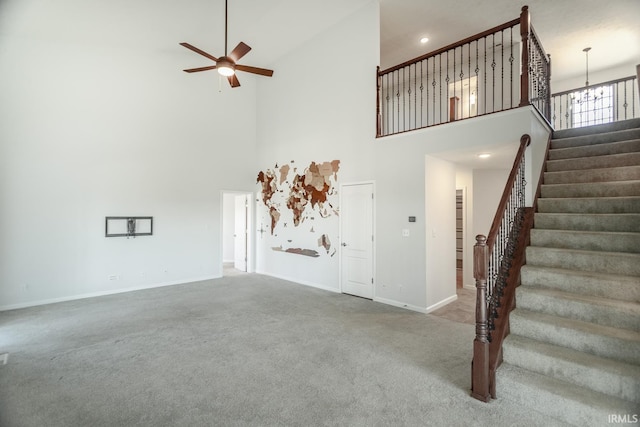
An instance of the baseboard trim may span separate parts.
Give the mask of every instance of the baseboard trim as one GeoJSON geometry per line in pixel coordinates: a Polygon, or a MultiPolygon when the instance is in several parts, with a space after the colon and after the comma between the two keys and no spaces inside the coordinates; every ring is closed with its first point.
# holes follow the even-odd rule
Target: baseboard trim
{"type": "Polygon", "coordinates": [[[340,293],[340,289],[336,288],[327,287],[327,286],[312,282],[304,281],[281,275],[271,273],[259,270],[257,270],[255,274],[259,274],[279,279],[284,280],[298,284],[315,288],[332,292],[336,293],[340,293]]]}
{"type": "Polygon", "coordinates": [[[455,294],[435,304],[428,307],[426,312],[429,313],[434,311],[457,300],[459,298],[455,294]]]}
{"type": "Polygon", "coordinates": [[[416,306],[393,300],[385,298],[377,297],[373,297],[373,301],[389,305],[414,311],[425,314],[427,313],[427,309],[423,307],[416,306]]]}
{"type": "Polygon", "coordinates": [[[476,287],[473,285],[463,285],[463,289],[472,290],[476,290],[476,287]]]}
{"type": "Polygon", "coordinates": [[[161,287],[178,285],[196,282],[220,278],[222,276],[202,276],[204,277],[199,277],[187,279],[133,287],[87,293],[69,296],[33,301],[23,303],[0,306],[0,312],[5,311],[32,307],[63,302],[64,302],[110,295],[136,291],[157,288],[161,287]]]}

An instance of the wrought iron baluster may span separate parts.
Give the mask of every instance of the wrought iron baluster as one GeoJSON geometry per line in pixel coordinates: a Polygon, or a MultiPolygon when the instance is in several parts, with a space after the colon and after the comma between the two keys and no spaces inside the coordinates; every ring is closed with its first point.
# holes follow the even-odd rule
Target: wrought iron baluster
{"type": "MultiPolygon", "coordinates": [[[[440,117],[438,117],[439,124],[440,123],[442,123],[442,54],[440,54],[440,71],[439,76],[440,74],[440,79],[438,87],[440,90],[440,97],[439,101],[440,107],[440,117]]],[[[447,52],[447,56],[449,55],[447,52]]],[[[447,60],[447,64],[449,63],[447,60]]]]}
{"type": "Polygon", "coordinates": [[[471,94],[472,90],[471,83],[471,43],[469,43],[467,52],[468,54],[467,63],[468,61],[468,70],[467,68],[469,78],[468,103],[468,117],[471,117],[471,94]]]}
{"type": "Polygon", "coordinates": [[[500,64],[501,68],[500,85],[501,95],[500,93],[501,101],[501,110],[504,110],[504,31],[500,31],[501,39],[500,45],[501,47],[500,64]]]}
{"type": "Polygon", "coordinates": [[[433,93],[433,120],[432,124],[436,124],[436,80],[435,64],[436,60],[434,56],[433,61],[433,79],[432,83],[433,93]]]}
{"type": "Polygon", "coordinates": [[[487,88],[487,37],[483,37],[484,43],[484,66],[483,70],[484,82],[483,93],[484,105],[484,109],[483,113],[486,114],[487,112],[487,97],[488,99],[487,93],[488,95],[487,88]]]}
{"type": "Polygon", "coordinates": [[[510,34],[510,55],[509,59],[510,65],[510,80],[509,84],[510,88],[510,106],[512,109],[514,104],[513,91],[514,87],[513,86],[513,77],[514,73],[513,68],[514,61],[515,59],[513,53],[513,27],[509,28],[510,34]]]}
{"type": "Polygon", "coordinates": [[[493,34],[492,37],[492,61],[491,65],[492,71],[492,108],[491,112],[495,112],[496,111],[495,106],[496,85],[495,84],[495,74],[496,70],[495,70],[497,63],[496,65],[495,58],[495,34],[493,34]]]}
{"type": "MultiPolygon", "coordinates": [[[[420,61],[420,83],[421,81],[420,90],[421,95],[420,100],[420,127],[422,128],[424,123],[423,119],[424,109],[424,90],[423,75],[424,71],[423,69],[424,61],[420,61]]],[[[427,93],[427,99],[428,97],[428,91],[427,93]]]]}

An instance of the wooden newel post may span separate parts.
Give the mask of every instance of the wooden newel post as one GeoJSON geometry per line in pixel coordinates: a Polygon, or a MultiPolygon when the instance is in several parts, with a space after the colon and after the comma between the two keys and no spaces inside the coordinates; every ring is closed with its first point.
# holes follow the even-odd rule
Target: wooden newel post
{"type": "Polygon", "coordinates": [[[522,46],[521,71],[521,81],[520,88],[521,92],[520,97],[520,107],[530,105],[529,92],[529,44],[530,22],[530,17],[528,9],[528,6],[523,6],[520,17],[520,30],[522,46]]]}
{"type": "Polygon", "coordinates": [[[489,400],[490,395],[489,372],[489,351],[488,330],[487,289],[488,251],[486,235],[477,235],[474,247],[474,276],[477,290],[476,305],[476,335],[473,345],[472,380],[471,395],[475,398],[485,402],[489,400]]]}

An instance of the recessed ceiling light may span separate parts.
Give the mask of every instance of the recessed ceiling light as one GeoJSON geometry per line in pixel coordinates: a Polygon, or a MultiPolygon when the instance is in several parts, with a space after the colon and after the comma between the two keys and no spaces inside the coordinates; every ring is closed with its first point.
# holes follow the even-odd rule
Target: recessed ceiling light
{"type": "Polygon", "coordinates": [[[427,37],[422,37],[420,40],[421,43],[423,44],[428,42],[429,40],[429,38],[427,37]]]}
{"type": "Polygon", "coordinates": [[[484,159],[488,158],[492,155],[488,153],[483,153],[478,155],[479,158],[484,159]]]}

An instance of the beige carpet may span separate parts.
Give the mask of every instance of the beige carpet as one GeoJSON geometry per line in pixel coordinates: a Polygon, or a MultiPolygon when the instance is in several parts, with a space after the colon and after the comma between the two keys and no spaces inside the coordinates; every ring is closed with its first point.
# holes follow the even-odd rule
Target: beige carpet
{"type": "Polygon", "coordinates": [[[482,403],[469,396],[473,326],[345,295],[328,292],[256,274],[243,274],[224,278],[4,312],[0,312],[0,353],[10,352],[8,364],[0,367],[0,427],[202,426],[563,426],[549,417],[503,399],[482,403]]]}

